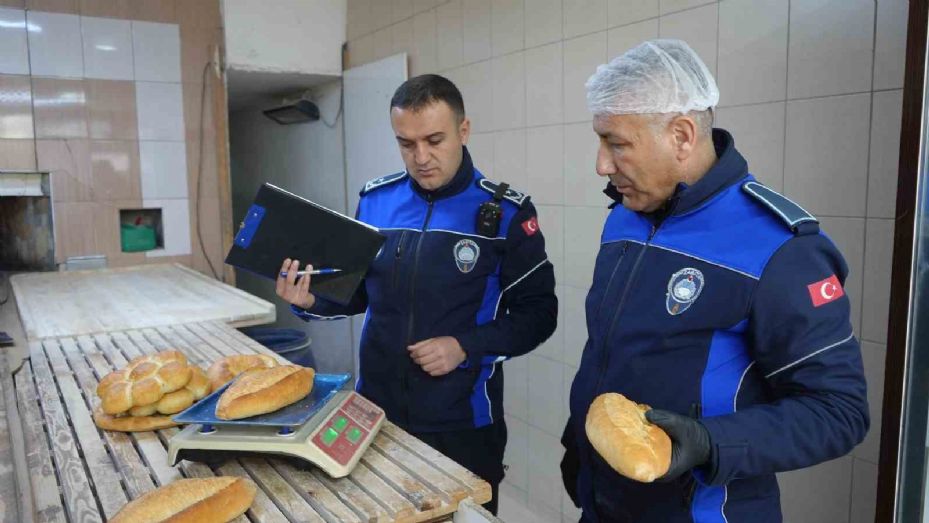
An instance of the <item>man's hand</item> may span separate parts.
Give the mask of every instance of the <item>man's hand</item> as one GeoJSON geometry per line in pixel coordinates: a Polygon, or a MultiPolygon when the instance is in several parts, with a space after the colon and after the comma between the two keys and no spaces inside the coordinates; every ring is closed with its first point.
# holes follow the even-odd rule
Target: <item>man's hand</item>
{"type": "Polygon", "coordinates": [[[654,409],[646,412],[645,416],[647,420],[663,429],[669,436],[672,441],[672,447],[670,467],[665,475],[656,480],[661,482],[673,480],[694,468],[706,464],[710,458],[711,446],[709,432],[698,420],[667,411],[654,409]]]}
{"type": "Polygon", "coordinates": [[[442,376],[452,371],[465,361],[467,357],[456,338],[448,336],[442,336],[421,341],[408,347],[411,358],[426,372],[432,376],[442,376]]]}
{"type": "MultiPolygon", "coordinates": [[[[310,274],[306,274],[298,278],[297,274],[300,265],[298,260],[286,259],[281,268],[281,272],[287,272],[287,276],[283,277],[279,275],[276,282],[276,294],[287,302],[307,310],[315,304],[315,296],[309,291],[310,287],[311,278],[310,274]]],[[[312,265],[307,265],[305,271],[312,271],[312,265]]]]}

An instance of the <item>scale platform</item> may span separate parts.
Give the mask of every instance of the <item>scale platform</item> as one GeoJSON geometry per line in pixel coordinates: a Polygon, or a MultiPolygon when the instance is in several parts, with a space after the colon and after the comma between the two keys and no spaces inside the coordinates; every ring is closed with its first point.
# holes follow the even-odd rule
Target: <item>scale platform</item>
{"type": "Polygon", "coordinates": [[[384,410],[345,386],[351,376],[347,374],[316,374],[310,395],[298,402],[272,413],[239,420],[222,420],[215,417],[215,406],[228,384],[172,418],[177,422],[188,425],[169,440],[168,460],[171,465],[186,460],[218,464],[231,458],[252,454],[271,454],[296,457],[316,465],[334,478],[344,477],[351,472],[376,435],[385,418],[384,410]]]}

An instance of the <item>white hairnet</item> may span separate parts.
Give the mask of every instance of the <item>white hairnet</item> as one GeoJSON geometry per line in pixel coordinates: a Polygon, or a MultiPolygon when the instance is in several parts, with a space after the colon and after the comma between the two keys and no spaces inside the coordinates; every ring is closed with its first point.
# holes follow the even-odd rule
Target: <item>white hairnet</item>
{"type": "Polygon", "coordinates": [[[623,114],[686,113],[692,111],[702,111],[716,106],[719,100],[719,90],[712,75],[704,63],[688,44],[681,40],[667,39],[657,39],[643,42],[607,64],[600,65],[586,83],[588,109],[594,114],[623,114]]]}

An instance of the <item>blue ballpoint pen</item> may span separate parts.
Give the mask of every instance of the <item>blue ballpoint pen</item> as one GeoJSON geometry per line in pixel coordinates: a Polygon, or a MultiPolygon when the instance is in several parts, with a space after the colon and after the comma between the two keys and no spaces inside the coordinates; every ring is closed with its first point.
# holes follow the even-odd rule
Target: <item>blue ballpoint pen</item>
{"type": "MultiPolygon", "coordinates": [[[[312,271],[299,271],[296,273],[298,277],[305,275],[308,273],[311,275],[321,275],[334,274],[342,271],[341,269],[333,268],[325,268],[321,269],[315,269],[312,271]]],[[[280,274],[281,277],[286,277],[288,274],[288,272],[283,270],[280,274]]]]}

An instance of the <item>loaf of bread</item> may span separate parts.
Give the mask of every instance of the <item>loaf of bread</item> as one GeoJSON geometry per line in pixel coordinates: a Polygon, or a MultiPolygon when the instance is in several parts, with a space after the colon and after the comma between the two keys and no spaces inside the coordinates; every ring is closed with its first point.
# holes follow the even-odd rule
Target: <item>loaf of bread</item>
{"type": "Polygon", "coordinates": [[[185,387],[191,378],[192,370],[183,354],[175,349],[135,358],[124,368],[110,373],[99,381],[96,391],[102,402],[102,412],[113,415],[125,413],[136,407],[155,404],[165,395],[185,387]]]}
{"type": "Polygon", "coordinates": [[[109,523],[225,523],[234,519],[246,512],[254,500],[257,487],[248,479],[232,476],[221,476],[212,478],[181,479],[154,490],[128,503],[111,519],[109,523]]]}
{"type": "Polygon", "coordinates": [[[216,361],[208,368],[207,375],[211,386],[211,390],[215,391],[240,374],[247,370],[255,368],[269,368],[277,366],[278,362],[272,356],[261,354],[240,354],[226,357],[216,361]]]}
{"type": "Polygon", "coordinates": [[[173,392],[165,394],[155,405],[156,412],[163,414],[176,414],[188,408],[196,401],[206,396],[209,390],[209,383],[205,372],[197,366],[191,366],[191,379],[185,387],[173,392]]]}
{"type": "Polygon", "coordinates": [[[158,430],[178,426],[169,416],[161,415],[129,415],[115,416],[105,413],[98,407],[93,414],[93,418],[95,423],[99,428],[110,431],[119,432],[137,432],[158,430]]]}
{"type": "Polygon", "coordinates": [[[617,393],[605,393],[596,398],[588,411],[585,428],[589,440],[594,448],[612,468],[624,476],[642,482],[651,482],[665,474],[670,466],[671,452],[671,441],[667,434],[659,427],[650,423],[645,417],[645,412],[650,411],[650,406],[638,404],[617,393]]]}
{"type": "Polygon", "coordinates": [[[187,389],[193,394],[195,400],[199,400],[209,394],[211,389],[207,374],[198,366],[191,366],[192,371],[190,381],[183,387],[187,389]]]}
{"type": "Polygon", "coordinates": [[[312,388],[315,373],[313,369],[294,365],[287,365],[263,369],[255,369],[244,374],[225,390],[220,397],[215,411],[217,418],[228,420],[239,419],[272,412],[298,401],[308,395],[312,388]]]}

